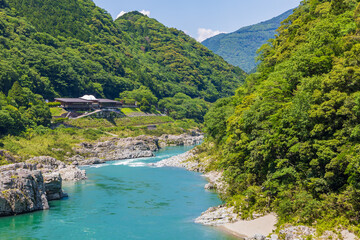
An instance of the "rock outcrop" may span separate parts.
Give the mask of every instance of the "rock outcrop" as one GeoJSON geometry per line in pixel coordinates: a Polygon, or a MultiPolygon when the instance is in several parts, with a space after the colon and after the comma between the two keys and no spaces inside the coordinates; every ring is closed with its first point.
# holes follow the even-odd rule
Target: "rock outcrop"
{"type": "MultiPolygon", "coordinates": [[[[113,138],[110,140],[103,142],[93,143],[84,143],[80,144],[80,148],[76,150],[79,155],[83,155],[91,157],[90,159],[100,159],[104,161],[122,160],[125,159],[146,157],[150,157],[154,156],[153,151],[159,150],[158,149],[156,138],[144,136],[140,136],[135,138],[113,138]]],[[[85,159],[81,161],[77,161],[79,165],[93,164],[92,162],[85,159]]]]}
{"type": "Polygon", "coordinates": [[[158,144],[160,147],[161,148],[168,146],[188,146],[200,144],[203,140],[203,135],[196,133],[195,133],[191,135],[187,134],[177,135],[162,135],[158,140],[158,144]]]}
{"type": "Polygon", "coordinates": [[[79,169],[75,166],[67,166],[62,162],[50,157],[43,156],[33,158],[21,163],[17,163],[0,167],[0,216],[14,215],[39,210],[49,209],[48,201],[53,200],[57,200],[67,196],[62,190],[62,180],[81,180],[86,178],[85,171],[79,169]]]}
{"type": "Polygon", "coordinates": [[[204,173],[203,177],[206,177],[209,183],[205,185],[204,189],[211,190],[215,190],[219,193],[225,193],[229,185],[223,180],[223,173],[218,171],[213,171],[205,173],[206,164],[192,160],[195,155],[194,150],[189,151],[184,153],[155,163],[150,163],[149,166],[160,167],[178,167],[185,168],[190,171],[200,172],[204,173]]]}
{"type": "Polygon", "coordinates": [[[64,198],[62,197],[68,196],[62,190],[62,178],[60,174],[61,173],[55,172],[47,174],[45,174],[43,175],[46,194],[48,201],[54,200],[58,200],[64,198]]]}
{"type": "Polygon", "coordinates": [[[78,181],[87,179],[85,170],[81,170],[75,166],[67,166],[66,168],[62,168],[58,170],[58,172],[61,176],[64,181],[78,181]]]}
{"type": "Polygon", "coordinates": [[[199,223],[205,225],[213,226],[217,226],[222,225],[227,223],[231,223],[237,220],[238,219],[238,215],[234,212],[234,207],[227,207],[224,205],[220,205],[222,206],[208,208],[209,209],[201,214],[201,216],[195,219],[195,223],[199,223]]]}
{"type": "Polygon", "coordinates": [[[93,165],[105,163],[105,161],[96,157],[87,158],[83,158],[85,157],[78,155],[74,155],[76,156],[67,159],[68,161],[72,163],[72,165],[79,166],[89,165],[93,165]]]}
{"type": "Polygon", "coordinates": [[[212,171],[207,173],[206,173],[202,176],[206,177],[209,183],[205,185],[205,187],[204,188],[208,190],[215,190],[219,193],[226,193],[227,187],[228,189],[228,184],[224,181],[223,176],[223,172],[216,171],[212,171]]]}
{"type": "Polygon", "coordinates": [[[40,170],[43,174],[56,173],[60,174],[62,180],[67,181],[77,181],[86,179],[86,172],[85,170],[81,170],[77,167],[73,165],[67,165],[64,163],[54,158],[46,156],[41,156],[39,157],[35,157],[30,159],[25,162],[25,164],[32,165],[34,165],[34,168],[40,170]]]}
{"type": "Polygon", "coordinates": [[[181,135],[163,135],[160,137],[156,137],[141,135],[143,136],[124,138],[113,138],[107,141],[94,143],[84,143],[80,144],[80,148],[74,149],[79,154],[66,160],[76,165],[88,165],[101,163],[103,161],[109,161],[138,158],[154,156],[154,151],[157,151],[161,148],[168,146],[187,146],[199,144],[203,139],[203,135],[197,135],[193,136],[188,134],[183,134],[181,135]],[[89,157],[86,160],[83,156],[89,157]]]}
{"type": "Polygon", "coordinates": [[[336,233],[332,231],[325,231],[319,236],[317,233],[316,229],[311,227],[301,225],[297,226],[294,226],[288,225],[281,228],[279,232],[279,233],[282,239],[289,240],[295,240],[316,239],[332,239],[337,240],[335,239],[348,240],[354,240],[358,239],[354,234],[350,232],[346,229],[338,229],[336,233]]]}
{"type": "Polygon", "coordinates": [[[191,161],[189,161],[194,155],[192,151],[189,151],[182,154],[166,159],[163,160],[155,163],[150,163],[149,166],[160,167],[180,167],[188,169],[194,168],[193,167],[198,164],[191,161]]]}
{"type": "Polygon", "coordinates": [[[14,170],[4,171],[0,172],[0,216],[4,216],[20,214],[25,212],[29,212],[39,210],[49,209],[48,201],[46,195],[44,180],[41,171],[37,171],[26,169],[18,169],[14,170]]]}

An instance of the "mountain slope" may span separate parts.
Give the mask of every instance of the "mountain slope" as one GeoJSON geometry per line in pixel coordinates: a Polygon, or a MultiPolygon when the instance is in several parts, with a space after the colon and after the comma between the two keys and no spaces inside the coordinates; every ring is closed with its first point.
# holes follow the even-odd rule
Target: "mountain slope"
{"type": "MultiPolygon", "coordinates": [[[[199,95],[204,97],[210,101],[214,101],[222,96],[228,96],[234,94],[235,86],[239,84],[239,77],[244,76],[244,72],[235,66],[235,68],[228,64],[220,57],[214,54],[196,41],[180,31],[173,28],[168,28],[154,19],[149,18],[137,12],[133,12],[124,15],[115,22],[122,31],[127,33],[132,40],[136,41],[138,49],[139,62],[144,66],[151,67],[151,75],[151,80],[143,84],[154,90],[154,85],[160,84],[166,86],[172,81],[177,83],[176,87],[178,92],[183,92],[191,97],[195,97],[199,95]],[[166,72],[171,72],[171,75],[165,75],[166,72]],[[193,88],[194,84],[198,88],[193,88]]],[[[165,93],[156,93],[160,95],[165,93]]]]}
{"type": "MultiPolygon", "coordinates": [[[[152,29],[153,33],[167,31],[167,37],[172,41],[158,41],[158,47],[168,47],[176,49],[173,53],[177,56],[185,56],[186,61],[175,62],[181,58],[174,58],[174,61],[164,61],[166,52],[155,50],[150,54],[145,54],[142,48],[144,36],[138,31],[131,31],[131,21],[127,22],[128,31],[120,24],[114,22],[109,14],[102,9],[97,7],[91,0],[68,0],[64,1],[38,0],[29,0],[25,2],[20,0],[2,0],[0,11],[0,81],[0,91],[7,92],[13,83],[18,80],[21,85],[49,99],[59,96],[68,97],[77,97],[84,94],[93,94],[100,97],[117,98],[122,91],[136,89],[143,85],[149,87],[158,98],[171,97],[180,92],[190,96],[204,98],[209,101],[213,101],[220,97],[229,95],[244,81],[244,73],[239,69],[233,67],[184,34],[176,30],[167,28],[159,23],[152,29]],[[182,45],[185,50],[180,52],[182,45]],[[184,68],[190,71],[178,70],[184,68]],[[182,35],[181,40],[176,37],[182,35]]],[[[141,26],[145,29],[150,28],[153,20],[137,13],[146,22],[141,26]]]]}
{"type": "Polygon", "coordinates": [[[279,27],[279,36],[263,47],[261,54],[262,61],[257,72],[248,77],[244,86],[238,89],[234,97],[219,101],[206,116],[206,125],[210,146],[211,141],[217,144],[212,150],[218,167],[223,170],[230,187],[226,199],[242,211],[242,217],[247,218],[255,212],[268,212],[275,211],[279,217],[279,225],[289,223],[316,227],[320,230],[350,228],[359,236],[360,186],[360,111],[360,59],[360,1],[326,1],[306,1],[279,27]]]}
{"type": "Polygon", "coordinates": [[[229,63],[235,66],[238,66],[247,72],[249,72],[256,67],[255,59],[257,50],[270,39],[274,37],[276,33],[276,29],[280,26],[280,23],[288,17],[294,10],[290,10],[270,20],[242,28],[232,33],[224,34],[220,34],[211,38],[204,40],[202,44],[217,54],[221,56],[229,63]]]}

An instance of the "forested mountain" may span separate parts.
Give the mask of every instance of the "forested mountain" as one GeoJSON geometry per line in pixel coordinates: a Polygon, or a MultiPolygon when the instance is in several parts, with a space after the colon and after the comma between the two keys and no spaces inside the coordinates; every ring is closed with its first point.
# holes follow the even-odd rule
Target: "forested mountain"
{"type": "Polygon", "coordinates": [[[217,54],[221,56],[229,63],[235,66],[238,66],[242,69],[249,72],[257,66],[255,59],[257,55],[256,53],[258,49],[270,39],[275,37],[276,30],[280,25],[280,23],[288,17],[294,10],[290,10],[282,14],[269,20],[253,25],[242,28],[232,33],[216,35],[203,41],[202,44],[217,54]]]}
{"type": "Polygon", "coordinates": [[[139,55],[139,62],[144,66],[144,72],[148,72],[149,77],[145,84],[153,90],[160,96],[172,96],[174,92],[182,92],[192,97],[202,96],[209,101],[214,101],[224,95],[233,95],[236,88],[244,75],[243,71],[226,63],[222,58],[214,54],[203,46],[182,32],[172,28],[168,28],[154,19],[149,18],[137,12],[133,12],[125,15],[120,18],[115,22],[123,32],[127,33],[131,39],[135,40],[141,52],[139,55]],[[155,86],[162,86],[158,91],[155,86]]]}
{"type": "Polygon", "coordinates": [[[166,27],[156,21],[136,12],[128,14],[114,22],[109,14],[102,9],[97,7],[91,0],[66,0],[62,1],[42,0],[0,0],[0,91],[7,93],[15,81],[48,99],[59,96],[66,97],[76,97],[86,94],[93,94],[99,97],[117,98],[121,92],[147,86],[160,99],[166,97],[172,97],[178,92],[184,93],[193,98],[198,97],[213,101],[221,97],[230,95],[240,85],[244,78],[243,71],[226,63],[226,62],[180,31],[166,27]]]}
{"type": "Polygon", "coordinates": [[[360,5],[358,0],[307,0],[279,27],[279,36],[263,47],[261,53],[262,62],[257,72],[248,77],[244,86],[239,88],[234,97],[219,100],[206,116],[208,143],[215,142],[217,147],[211,148],[218,167],[223,170],[230,187],[226,199],[238,207],[245,218],[254,212],[275,211],[279,216],[280,224],[289,223],[312,225],[322,229],[349,227],[359,235],[360,211],[360,61],[360,5]]]}

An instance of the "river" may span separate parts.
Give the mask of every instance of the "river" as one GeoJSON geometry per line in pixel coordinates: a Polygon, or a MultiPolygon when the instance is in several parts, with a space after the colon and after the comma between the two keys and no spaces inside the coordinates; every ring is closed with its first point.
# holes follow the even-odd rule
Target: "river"
{"type": "Polygon", "coordinates": [[[156,162],[183,153],[192,147],[168,147],[156,153],[156,157],[109,162],[105,164],[83,167],[87,170],[88,180],[75,183],[64,183],[63,187],[70,197],[59,201],[50,202],[50,210],[37,212],[11,217],[0,218],[0,239],[126,239],[169,240],[174,239],[215,240],[230,240],[234,238],[214,228],[195,224],[193,220],[209,207],[221,204],[221,202],[215,193],[205,191],[203,186],[207,183],[199,173],[189,172],[183,169],[175,168],[162,168],[148,167],[146,163],[156,162]]]}

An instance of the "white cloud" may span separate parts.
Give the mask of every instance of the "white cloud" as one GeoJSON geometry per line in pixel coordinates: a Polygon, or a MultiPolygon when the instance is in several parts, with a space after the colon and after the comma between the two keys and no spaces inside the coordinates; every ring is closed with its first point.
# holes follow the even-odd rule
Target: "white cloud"
{"type": "MultiPolygon", "coordinates": [[[[149,17],[150,17],[150,14],[151,12],[147,10],[143,10],[139,11],[140,13],[149,17]]],[[[128,12],[122,11],[117,15],[116,19],[126,14],[128,12]]]]}
{"type": "Polygon", "coordinates": [[[122,11],[117,15],[116,19],[126,14],[128,12],[122,11]]]}
{"type": "Polygon", "coordinates": [[[142,13],[142,14],[147,16],[150,17],[150,11],[146,10],[141,10],[140,13],[142,13]]]}
{"type": "Polygon", "coordinates": [[[209,38],[222,33],[226,33],[218,30],[207,29],[203,28],[199,28],[197,32],[198,32],[198,34],[197,41],[201,42],[208,38],[209,38]]]}

